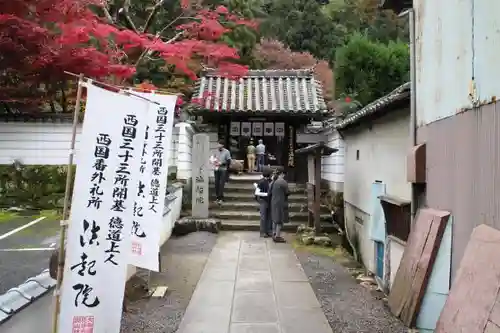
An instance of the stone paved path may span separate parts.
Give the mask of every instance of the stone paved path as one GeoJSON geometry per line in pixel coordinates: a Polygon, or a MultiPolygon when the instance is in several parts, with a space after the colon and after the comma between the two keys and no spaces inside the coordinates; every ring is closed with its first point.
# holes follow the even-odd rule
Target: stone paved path
{"type": "Polygon", "coordinates": [[[308,280],[290,245],[286,244],[275,244],[269,240],[259,238],[257,233],[232,233],[221,235],[210,255],[177,333],[301,333],[305,332],[324,333],[333,333],[308,280]]]}

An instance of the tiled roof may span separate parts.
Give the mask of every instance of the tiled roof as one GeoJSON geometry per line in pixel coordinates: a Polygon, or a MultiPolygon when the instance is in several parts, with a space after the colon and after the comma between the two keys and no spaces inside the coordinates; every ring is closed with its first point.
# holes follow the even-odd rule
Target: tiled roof
{"type": "Polygon", "coordinates": [[[367,117],[376,113],[381,112],[387,111],[389,107],[395,103],[406,99],[409,100],[411,93],[410,89],[411,87],[410,81],[400,86],[387,95],[369,104],[365,107],[354,113],[349,115],[344,119],[336,123],[333,127],[337,129],[342,129],[360,122],[367,117]]]}
{"type": "Polygon", "coordinates": [[[238,80],[232,80],[217,75],[214,70],[207,70],[196,85],[195,98],[201,99],[201,109],[216,110],[224,110],[238,112],[281,112],[306,113],[327,112],[326,105],[323,98],[321,84],[314,77],[313,70],[250,70],[245,77],[238,80]]]}

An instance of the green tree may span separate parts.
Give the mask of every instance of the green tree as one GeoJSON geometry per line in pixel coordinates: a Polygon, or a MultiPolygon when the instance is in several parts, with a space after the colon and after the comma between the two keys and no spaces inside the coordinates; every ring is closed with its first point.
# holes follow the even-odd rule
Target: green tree
{"type": "MultiPolygon", "coordinates": [[[[224,42],[233,47],[239,50],[240,59],[236,62],[253,67],[255,66],[255,60],[252,54],[255,47],[258,43],[260,39],[260,35],[257,29],[252,29],[244,25],[239,25],[237,26],[231,25],[232,31],[224,35],[224,42]]],[[[245,19],[257,22],[266,18],[268,14],[264,11],[262,0],[203,0],[203,6],[208,7],[214,7],[221,5],[227,7],[230,13],[237,15],[245,19]]]]}
{"type": "Polygon", "coordinates": [[[293,51],[304,52],[308,52],[318,59],[331,59],[332,55],[332,51],[339,43],[333,22],[323,13],[321,4],[315,0],[277,0],[268,3],[266,7],[269,15],[268,19],[263,22],[261,31],[265,36],[273,38],[283,42],[293,51]]]}
{"type": "Polygon", "coordinates": [[[409,48],[406,43],[399,41],[391,41],[384,43],[370,40],[366,35],[354,34],[350,39],[347,44],[338,50],[336,54],[335,69],[337,96],[350,96],[364,105],[387,94],[400,85],[409,80],[409,48]]]}
{"type": "Polygon", "coordinates": [[[262,19],[267,17],[267,14],[264,9],[264,2],[261,0],[226,0],[222,2],[228,7],[231,12],[239,15],[246,18],[251,19],[262,19]]]}
{"type": "Polygon", "coordinates": [[[385,43],[396,40],[408,41],[408,20],[397,16],[393,11],[379,9],[380,0],[332,0],[322,9],[326,16],[330,18],[335,26],[338,36],[347,42],[353,33],[361,33],[366,35],[369,39],[385,43]]]}

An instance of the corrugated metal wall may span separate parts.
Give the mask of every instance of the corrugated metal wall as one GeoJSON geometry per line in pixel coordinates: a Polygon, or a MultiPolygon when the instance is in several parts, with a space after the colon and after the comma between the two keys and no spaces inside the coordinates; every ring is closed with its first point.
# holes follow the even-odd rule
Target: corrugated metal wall
{"type": "Polygon", "coordinates": [[[470,98],[472,78],[474,78],[476,89],[475,99],[481,103],[490,102],[500,96],[500,63],[497,59],[500,48],[500,1],[458,0],[414,0],[416,24],[416,54],[417,114],[418,126],[422,126],[441,119],[454,115],[461,110],[471,108],[473,103],[470,98]]]}
{"type": "Polygon", "coordinates": [[[469,84],[472,77],[472,19],[471,8],[472,0],[414,0],[416,24],[416,49],[417,121],[420,126],[454,115],[459,108],[470,107],[469,94],[469,84]]]}
{"type": "Polygon", "coordinates": [[[474,17],[474,36],[473,40],[474,50],[474,76],[476,81],[478,98],[480,102],[489,102],[495,97],[500,97],[500,63],[498,60],[498,56],[500,49],[500,1],[490,1],[468,0],[473,2],[472,10],[474,17]]]}
{"type": "Polygon", "coordinates": [[[454,218],[452,249],[452,278],[456,272],[473,228],[478,225],[484,223],[500,229],[500,162],[500,114],[500,103],[485,106],[459,114],[453,117],[434,122],[417,130],[418,142],[427,142],[427,184],[426,203],[429,207],[451,211],[454,218]]]}

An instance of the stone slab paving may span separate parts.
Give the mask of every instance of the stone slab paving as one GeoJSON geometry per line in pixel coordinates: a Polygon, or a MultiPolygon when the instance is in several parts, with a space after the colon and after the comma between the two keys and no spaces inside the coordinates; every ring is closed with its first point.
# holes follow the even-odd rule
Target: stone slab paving
{"type": "Polygon", "coordinates": [[[220,236],[209,258],[183,318],[177,333],[301,333],[305,332],[324,333],[333,333],[308,280],[291,246],[287,244],[275,244],[271,240],[259,238],[258,233],[226,233],[220,236]]]}

